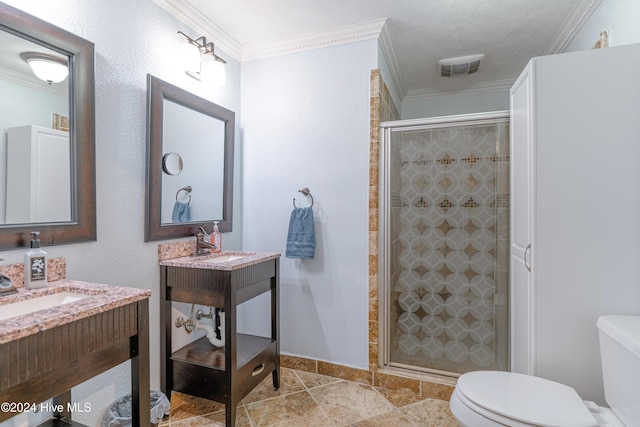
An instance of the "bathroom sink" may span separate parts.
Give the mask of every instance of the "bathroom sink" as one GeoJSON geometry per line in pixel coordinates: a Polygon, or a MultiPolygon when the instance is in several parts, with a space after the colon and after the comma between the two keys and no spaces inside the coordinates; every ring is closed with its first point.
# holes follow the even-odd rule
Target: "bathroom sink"
{"type": "Polygon", "coordinates": [[[24,300],[19,301],[7,304],[0,305],[0,321],[14,317],[23,315],[69,303],[78,301],[89,297],[89,295],[75,292],[65,291],[24,300]]]}
{"type": "Polygon", "coordinates": [[[202,260],[202,262],[214,264],[220,263],[224,263],[239,260],[249,256],[248,254],[231,254],[227,255],[222,255],[202,260]]]}
{"type": "Polygon", "coordinates": [[[212,253],[204,255],[191,255],[165,259],[160,261],[160,265],[166,266],[179,267],[208,270],[231,271],[241,269],[259,263],[280,257],[279,253],[256,252],[234,251],[223,251],[218,253],[212,253]]]}

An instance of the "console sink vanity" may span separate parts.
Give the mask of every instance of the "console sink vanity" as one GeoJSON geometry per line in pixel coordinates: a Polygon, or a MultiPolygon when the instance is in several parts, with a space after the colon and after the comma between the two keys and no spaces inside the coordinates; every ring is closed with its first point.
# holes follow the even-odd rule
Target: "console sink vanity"
{"type": "Polygon", "coordinates": [[[279,253],[240,252],[225,251],[215,254],[200,256],[184,256],[160,260],[161,296],[161,318],[164,329],[161,338],[161,389],[169,397],[172,390],[224,403],[226,408],[226,426],[235,426],[236,405],[270,373],[274,388],[279,388],[279,325],[278,302],[279,272],[279,253]],[[172,322],[171,313],[172,301],[215,307],[224,309],[224,328],[225,344],[223,348],[215,348],[204,336],[172,352],[172,334],[176,327],[172,322]],[[271,292],[271,337],[264,337],[237,333],[236,306],[266,292],[271,292]]]}
{"type": "MultiPolygon", "coordinates": [[[[75,402],[71,402],[71,388],[131,358],[131,384],[133,400],[133,426],[150,427],[149,411],[150,404],[149,375],[149,340],[148,299],[152,292],[145,290],[68,280],[56,280],[44,288],[28,290],[20,287],[17,293],[0,297],[0,402],[38,405],[54,397],[54,406],[64,409],[53,418],[40,426],[70,425],[81,426],[72,420],[73,409],[81,407],[75,402]]],[[[18,414],[10,410],[0,412],[0,422],[18,414]]]]}

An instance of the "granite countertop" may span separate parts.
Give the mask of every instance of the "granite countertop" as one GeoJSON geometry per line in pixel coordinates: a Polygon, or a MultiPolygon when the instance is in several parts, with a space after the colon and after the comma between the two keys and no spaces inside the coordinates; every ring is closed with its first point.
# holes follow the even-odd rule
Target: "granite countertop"
{"type": "Polygon", "coordinates": [[[281,257],[281,253],[261,252],[229,251],[223,251],[209,255],[195,256],[184,256],[175,258],[160,260],[160,265],[167,266],[206,269],[230,271],[242,268],[281,257]],[[239,259],[217,263],[213,263],[209,261],[214,258],[224,256],[233,256],[239,255],[244,256],[239,259]]]}
{"type": "Polygon", "coordinates": [[[151,297],[151,290],[91,283],[64,279],[49,283],[46,287],[38,289],[30,289],[18,288],[18,292],[0,297],[0,311],[3,305],[26,300],[60,292],[70,292],[86,294],[91,296],[81,300],[6,319],[0,321],[0,344],[8,342],[67,323],[79,320],[93,315],[151,297]]]}

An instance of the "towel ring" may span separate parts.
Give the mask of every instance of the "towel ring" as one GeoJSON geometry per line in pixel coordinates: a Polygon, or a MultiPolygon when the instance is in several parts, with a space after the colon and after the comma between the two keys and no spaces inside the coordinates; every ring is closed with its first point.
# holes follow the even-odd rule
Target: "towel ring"
{"type": "MultiPolygon", "coordinates": [[[[299,190],[298,191],[304,195],[310,197],[311,199],[311,206],[309,207],[313,207],[314,201],[313,196],[312,196],[308,187],[304,187],[303,189],[299,190]]],[[[293,204],[294,208],[297,207],[295,203],[295,198],[293,198],[293,204]]]]}
{"type": "Polygon", "coordinates": [[[188,204],[190,204],[191,200],[191,195],[192,187],[190,186],[185,186],[187,187],[180,188],[176,193],[176,202],[179,202],[178,196],[181,191],[186,191],[188,194],[189,192],[189,197],[188,204]]]}

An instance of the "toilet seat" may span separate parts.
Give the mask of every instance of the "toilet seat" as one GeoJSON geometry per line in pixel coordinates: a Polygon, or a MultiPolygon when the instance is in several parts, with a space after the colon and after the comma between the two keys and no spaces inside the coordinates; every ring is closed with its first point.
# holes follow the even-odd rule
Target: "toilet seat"
{"type": "Polygon", "coordinates": [[[452,399],[455,405],[462,405],[483,417],[503,425],[518,426],[576,427],[597,427],[598,423],[573,388],[555,382],[532,376],[509,372],[485,371],[477,371],[464,374],[458,380],[452,399]]]}
{"type": "Polygon", "coordinates": [[[520,422],[493,412],[476,405],[464,397],[456,387],[450,399],[450,409],[460,426],[465,427],[496,427],[500,426],[519,427],[539,427],[532,424],[520,422]]]}

